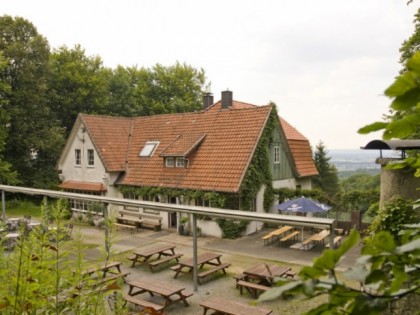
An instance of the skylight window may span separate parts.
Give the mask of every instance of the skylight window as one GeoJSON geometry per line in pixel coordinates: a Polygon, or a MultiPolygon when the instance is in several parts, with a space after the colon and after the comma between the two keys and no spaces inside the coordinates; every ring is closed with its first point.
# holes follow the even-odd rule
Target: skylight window
{"type": "Polygon", "coordinates": [[[159,144],[159,142],[155,141],[147,141],[145,145],[139,154],[139,156],[144,157],[148,157],[152,156],[154,152],[159,144]]]}

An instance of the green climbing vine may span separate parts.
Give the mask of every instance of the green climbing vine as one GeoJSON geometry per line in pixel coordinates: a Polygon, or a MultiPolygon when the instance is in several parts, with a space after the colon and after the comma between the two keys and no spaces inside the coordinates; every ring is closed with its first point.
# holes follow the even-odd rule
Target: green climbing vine
{"type": "MultiPolygon", "coordinates": [[[[264,208],[266,212],[271,208],[274,200],[274,191],[272,185],[272,178],[270,168],[270,161],[269,156],[270,152],[268,148],[271,141],[273,131],[278,121],[278,116],[275,105],[271,103],[272,109],[266,125],[248,169],[241,186],[240,192],[241,198],[241,210],[249,211],[253,211],[253,203],[256,196],[262,185],[266,187],[264,195],[264,208]]],[[[235,220],[218,219],[217,222],[223,233],[223,237],[228,238],[238,238],[246,229],[248,222],[235,220]]]]}

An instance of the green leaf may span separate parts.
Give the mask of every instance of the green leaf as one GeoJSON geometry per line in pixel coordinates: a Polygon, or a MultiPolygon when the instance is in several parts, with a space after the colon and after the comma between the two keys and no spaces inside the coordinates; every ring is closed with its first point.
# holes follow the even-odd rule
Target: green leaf
{"type": "Polygon", "coordinates": [[[385,231],[381,231],[373,236],[373,245],[379,249],[383,250],[387,252],[393,252],[396,247],[396,244],[393,238],[389,232],[385,231]]]}
{"type": "Polygon", "coordinates": [[[306,266],[302,268],[299,273],[299,277],[303,279],[316,279],[320,277],[324,276],[328,274],[326,271],[318,269],[313,267],[306,266]]]}
{"type": "Polygon", "coordinates": [[[412,70],[418,73],[420,73],[420,52],[417,51],[408,61],[407,64],[407,68],[410,70],[412,70]]]}
{"type": "Polygon", "coordinates": [[[387,281],[387,274],[385,273],[381,270],[373,270],[366,278],[365,284],[380,283],[386,283],[387,281]]]}
{"type": "Polygon", "coordinates": [[[349,235],[344,242],[343,241],[340,247],[338,247],[335,251],[339,254],[340,258],[342,256],[352,248],[358,244],[360,240],[360,233],[356,230],[352,229],[349,235]]]}
{"type": "Polygon", "coordinates": [[[408,110],[413,107],[417,107],[416,106],[420,101],[420,88],[415,88],[402,95],[395,98],[391,105],[391,107],[395,110],[408,110]]]}
{"type": "Polygon", "coordinates": [[[407,252],[411,252],[416,250],[420,250],[420,238],[418,239],[416,239],[408,243],[396,248],[395,251],[398,254],[406,253],[407,252]]]}
{"type": "Polygon", "coordinates": [[[278,287],[274,287],[260,295],[259,299],[258,297],[258,302],[270,301],[276,299],[282,295],[284,293],[290,290],[297,289],[300,287],[303,287],[303,283],[300,281],[291,281],[287,283],[278,287]]]}
{"type": "Polygon", "coordinates": [[[348,279],[356,281],[360,283],[366,282],[365,281],[366,277],[368,276],[370,272],[366,267],[366,265],[356,265],[355,267],[349,268],[346,272],[345,270],[344,274],[348,279]]]}
{"type": "Polygon", "coordinates": [[[358,133],[363,134],[367,134],[371,132],[375,132],[386,128],[388,124],[387,122],[376,122],[369,125],[367,125],[363,127],[358,130],[358,133]]]}
{"type": "Polygon", "coordinates": [[[416,78],[415,77],[412,73],[408,72],[406,72],[398,77],[392,85],[385,91],[385,95],[386,95],[390,97],[395,97],[400,96],[404,94],[417,86],[416,78]]]}
{"type": "Polygon", "coordinates": [[[388,124],[384,133],[384,139],[388,140],[393,138],[402,139],[406,138],[415,133],[420,122],[420,115],[406,115],[405,117],[399,120],[393,121],[388,124]]]}

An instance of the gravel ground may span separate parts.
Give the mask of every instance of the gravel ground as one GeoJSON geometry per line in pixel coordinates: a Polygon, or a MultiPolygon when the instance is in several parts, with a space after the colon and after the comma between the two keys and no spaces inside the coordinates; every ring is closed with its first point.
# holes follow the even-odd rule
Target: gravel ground
{"type": "MultiPolygon", "coordinates": [[[[183,303],[175,303],[167,308],[167,313],[175,315],[194,314],[203,314],[203,309],[200,305],[200,301],[212,296],[216,296],[246,304],[251,304],[256,301],[246,292],[242,295],[236,287],[233,275],[242,273],[243,270],[261,262],[273,263],[290,266],[295,271],[299,271],[303,265],[311,265],[314,258],[320,255],[321,251],[316,248],[310,251],[303,251],[281,247],[277,244],[264,246],[261,238],[267,231],[262,232],[236,240],[229,240],[210,237],[203,237],[198,239],[198,253],[210,251],[223,254],[221,261],[232,264],[227,270],[229,274],[223,276],[221,272],[211,277],[206,282],[199,286],[197,291],[193,292],[193,281],[190,275],[180,274],[177,280],[173,278],[174,272],[168,268],[175,262],[162,265],[153,274],[147,266],[136,265],[134,268],[130,267],[131,261],[126,259],[133,250],[137,248],[153,246],[159,244],[172,243],[176,244],[176,253],[184,253],[183,259],[192,257],[192,237],[179,236],[176,232],[166,231],[156,232],[148,230],[141,230],[134,234],[122,229],[116,233],[111,250],[117,259],[123,262],[123,271],[130,272],[129,279],[133,280],[145,277],[182,286],[195,294],[188,299],[190,306],[185,307],[183,303]]],[[[261,303],[257,306],[273,310],[273,314],[300,314],[316,306],[325,297],[315,301],[279,300],[261,303]]],[[[103,230],[83,227],[81,231],[90,249],[86,251],[86,259],[97,260],[103,255],[104,234],[103,230]]],[[[357,247],[342,263],[343,270],[352,265],[358,254],[357,247]]]]}

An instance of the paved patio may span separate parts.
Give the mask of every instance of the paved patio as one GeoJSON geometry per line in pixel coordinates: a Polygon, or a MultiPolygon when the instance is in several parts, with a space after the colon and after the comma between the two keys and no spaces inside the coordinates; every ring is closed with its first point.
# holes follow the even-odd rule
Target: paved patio
{"type": "MultiPolygon", "coordinates": [[[[277,243],[265,247],[261,236],[270,231],[266,230],[234,240],[216,238],[207,236],[198,238],[198,253],[209,251],[216,252],[223,254],[222,262],[227,262],[232,264],[228,270],[228,275],[209,281],[198,287],[198,291],[189,299],[190,307],[185,307],[178,302],[168,308],[168,314],[180,315],[185,314],[202,314],[202,309],[199,305],[200,301],[211,296],[218,296],[244,303],[249,303],[253,301],[252,297],[248,294],[240,295],[231,276],[241,273],[244,269],[263,261],[270,261],[291,266],[294,271],[299,271],[302,266],[311,265],[313,260],[321,254],[322,249],[316,247],[309,251],[305,251],[281,246],[277,243]]],[[[167,230],[157,232],[150,230],[140,230],[136,233],[131,234],[129,230],[120,229],[114,237],[111,250],[113,254],[129,253],[136,248],[158,244],[172,243],[177,245],[176,252],[184,254],[183,258],[192,258],[192,237],[178,235],[175,231],[167,230]]],[[[193,282],[191,277],[184,275],[176,279],[173,278],[174,272],[167,267],[160,269],[153,273],[145,266],[130,267],[130,262],[123,257],[123,271],[130,272],[129,278],[146,277],[183,285],[188,291],[193,291],[193,282]]],[[[93,227],[83,227],[81,230],[87,243],[92,245],[86,252],[86,259],[98,260],[103,255],[104,231],[93,227]]],[[[273,309],[273,314],[296,314],[297,310],[291,309],[284,300],[262,303],[261,307],[273,309]]],[[[345,270],[354,263],[359,254],[360,247],[356,246],[343,260],[340,264],[340,270],[345,270]]],[[[302,302],[300,306],[303,307],[306,302],[302,302]]],[[[74,232],[78,232],[76,227],[74,232]]]]}

